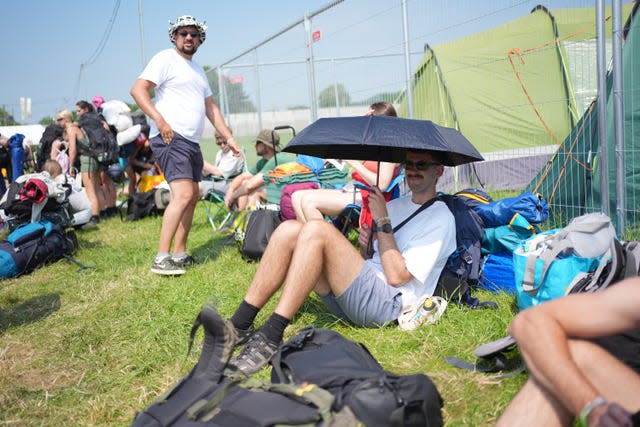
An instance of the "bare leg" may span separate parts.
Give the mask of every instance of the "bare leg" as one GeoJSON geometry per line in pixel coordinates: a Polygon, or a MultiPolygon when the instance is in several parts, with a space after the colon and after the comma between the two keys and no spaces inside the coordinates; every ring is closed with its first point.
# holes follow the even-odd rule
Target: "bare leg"
{"type": "Polygon", "coordinates": [[[309,221],[303,226],[298,235],[297,243],[291,257],[291,262],[285,278],[283,291],[274,312],[286,318],[292,319],[310,293],[314,290],[321,295],[326,295],[330,290],[337,296],[341,295],[356,278],[362,267],[364,260],[350,242],[332,225],[323,221],[309,221]]]}
{"type": "Polygon", "coordinates": [[[192,196],[190,201],[186,206],[184,210],[174,237],[174,253],[181,253],[186,251],[187,240],[190,230],[196,205],[199,198],[199,191],[197,182],[191,182],[191,192],[192,196]]]}
{"type": "Polygon", "coordinates": [[[96,216],[100,214],[100,210],[104,204],[104,199],[105,198],[101,197],[102,193],[99,187],[100,186],[98,173],[94,173],[82,172],[81,174],[83,185],[85,188],[88,197],[91,204],[92,215],[96,216]]]}
{"type": "Polygon", "coordinates": [[[567,426],[571,424],[573,417],[561,403],[538,383],[530,378],[512,400],[507,408],[498,421],[495,427],[521,427],[546,426],[550,427],[563,426],[567,426]]]}
{"type": "MultiPolygon", "coordinates": [[[[170,252],[171,242],[176,234],[184,215],[190,209],[192,219],[193,209],[190,205],[193,201],[194,195],[194,181],[187,179],[179,179],[173,181],[169,184],[171,189],[171,199],[163,215],[163,219],[158,248],[158,252],[170,252]]],[[[182,225],[182,229],[180,238],[186,239],[187,230],[184,225],[188,225],[190,228],[191,220],[187,224],[182,225]]],[[[196,188],[195,197],[197,197],[197,186],[196,188]]]]}
{"type": "Polygon", "coordinates": [[[302,227],[302,223],[292,220],[284,222],[278,226],[272,235],[265,251],[262,257],[248,291],[244,299],[250,304],[261,309],[273,294],[279,289],[283,282],[289,266],[291,258],[298,240],[298,236],[302,227]]]}
{"type": "MultiPolygon", "coordinates": [[[[587,341],[577,340],[569,340],[569,348],[573,359],[581,371],[589,380],[602,396],[611,401],[617,402],[630,412],[637,412],[640,408],[640,376],[609,353],[597,345],[587,341]]],[[[530,379],[511,402],[499,420],[497,426],[558,426],[571,425],[574,415],[560,402],[561,396],[556,396],[533,379],[530,379]]]]}
{"type": "Polygon", "coordinates": [[[346,206],[353,202],[353,193],[349,192],[345,192],[338,190],[319,189],[317,190],[307,190],[300,201],[303,215],[306,221],[314,219],[324,219],[324,215],[334,216],[340,214],[346,206]]]}

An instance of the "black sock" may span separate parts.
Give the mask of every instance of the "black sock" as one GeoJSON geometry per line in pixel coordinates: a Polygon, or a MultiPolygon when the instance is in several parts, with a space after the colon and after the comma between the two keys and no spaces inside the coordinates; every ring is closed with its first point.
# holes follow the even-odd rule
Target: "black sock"
{"type": "Polygon", "coordinates": [[[264,333],[268,341],[278,344],[282,341],[285,328],[290,324],[290,320],[274,312],[267,320],[260,330],[264,333]]]}
{"type": "Polygon", "coordinates": [[[232,316],[230,320],[236,329],[240,329],[245,330],[251,327],[252,324],[260,309],[250,304],[243,300],[236,311],[232,316]]]}

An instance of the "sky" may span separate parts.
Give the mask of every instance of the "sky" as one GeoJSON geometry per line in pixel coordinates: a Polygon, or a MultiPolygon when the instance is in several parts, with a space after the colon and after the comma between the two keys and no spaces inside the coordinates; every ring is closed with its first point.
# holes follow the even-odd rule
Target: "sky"
{"type": "Polygon", "coordinates": [[[213,66],[231,58],[304,17],[305,13],[311,13],[329,4],[329,0],[251,0],[231,1],[209,0],[121,0],[114,19],[114,10],[118,0],[24,0],[3,2],[0,37],[3,41],[0,72],[0,105],[22,124],[36,124],[45,116],[53,117],[60,108],[74,109],[75,101],[101,95],[106,99],[117,99],[133,103],[129,89],[143,68],[143,60],[147,61],[160,50],[171,47],[167,32],[169,20],[174,21],[178,16],[188,14],[206,22],[208,27],[206,40],[194,57],[199,64],[213,66]],[[32,98],[32,117],[23,120],[20,115],[19,97],[32,98]],[[139,4],[142,12],[143,34],[141,39],[139,4]],[[112,30],[106,39],[106,31],[112,21],[112,30]]]}
{"type": "MultiPolygon", "coordinates": [[[[53,117],[60,108],[73,109],[76,101],[100,95],[108,100],[117,99],[133,103],[129,90],[145,64],[155,53],[172,46],[168,38],[168,22],[186,13],[208,23],[207,38],[194,57],[199,64],[213,66],[223,63],[302,19],[306,13],[311,14],[334,2],[330,0],[92,0],[4,0],[0,36],[4,42],[1,52],[2,65],[0,69],[0,105],[22,124],[35,124],[45,117],[53,117]],[[31,98],[32,114],[30,118],[21,118],[19,101],[20,97],[31,98]]],[[[346,0],[343,4],[313,21],[323,27],[323,34],[341,34],[351,30],[348,43],[319,43],[316,49],[318,57],[345,54],[378,54],[385,46],[400,50],[398,39],[401,35],[400,0],[346,0]],[[370,18],[380,15],[395,21],[389,23],[370,18]]],[[[508,19],[528,13],[533,5],[540,3],[556,6],[567,4],[593,5],[595,0],[411,0],[415,16],[409,16],[410,26],[421,36],[414,44],[416,49],[422,49],[424,39],[436,44],[444,37],[460,37],[461,26],[449,27],[449,22],[462,22],[467,32],[479,31],[478,24],[495,25],[494,19],[508,19]]],[[[290,80],[283,78],[281,89],[271,82],[263,90],[297,90],[296,95],[306,91],[306,85],[295,89],[290,80]]],[[[282,108],[289,106],[289,98],[282,96],[283,106],[272,101],[269,107],[282,108]]],[[[384,67],[379,67],[366,78],[383,77],[384,67]]],[[[276,52],[270,60],[284,59],[280,52],[276,52]]],[[[332,82],[318,80],[317,85],[323,87],[332,82]]],[[[332,75],[330,71],[321,75],[326,79],[332,75]]],[[[263,50],[261,59],[270,53],[263,50]]]]}

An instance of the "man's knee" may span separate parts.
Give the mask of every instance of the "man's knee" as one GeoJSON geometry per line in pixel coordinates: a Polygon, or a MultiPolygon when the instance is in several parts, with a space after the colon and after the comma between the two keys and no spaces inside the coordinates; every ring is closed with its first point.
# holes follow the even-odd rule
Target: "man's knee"
{"type": "Polygon", "coordinates": [[[300,235],[303,240],[312,239],[321,239],[326,241],[330,241],[334,236],[335,227],[331,224],[326,221],[317,219],[312,219],[301,225],[300,235]]]}

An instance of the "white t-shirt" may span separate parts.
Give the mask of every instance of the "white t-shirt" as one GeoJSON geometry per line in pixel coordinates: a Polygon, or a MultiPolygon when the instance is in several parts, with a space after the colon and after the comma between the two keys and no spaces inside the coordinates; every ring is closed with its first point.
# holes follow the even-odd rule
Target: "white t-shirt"
{"type": "MultiPolygon", "coordinates": [[[[423,297],[433,295],[437,282],[450,254],[456,249],[456,237],[455,218],[446,205],[442,201],[437,201],[429,207],[414,217],[399,230],[393,234],[398,248],[403,255],[408,271],[413,275],[413,279],[398,288],[402,294],[403,308],[416,304],[423,297]]],[[[387,207],[392,226],[396,226],[402,222],[421,206],[411,201],[411,193],[388,202],[387,207]]],[[[378,277],[387,282],[378,251],[378,244],[377,239],[374,243],[374,256],[367,261],[378,271],[378,277]]]]}
{"type": "Polygon", "coordinates": [[[230,150],[226,152],[219,150],[216,155],[215,161],[215,165],[221,170],[222,176],[226,179],[232,176],[235,176],[239,174],[243,171],[244,162],[244,158],[240,156],[234,156],[233,152],[230,150]]]}
{"type": "MultiPolygon", "coordinates": [[[[185,59],[176,52],[174,48],[170,48],[157,53],[149,62],[139,78],[153,82],[156,86],[155,91],[155,106],[172,128],[176,132],[192,142],[199,143],[204,128],[205,112],[205,98],[213,95],[202,67],[195,62],[185,59]]],[[[156,124],[152,122],[151,126],[150,137],[156,136],[158,132],[156,124]]]]}

